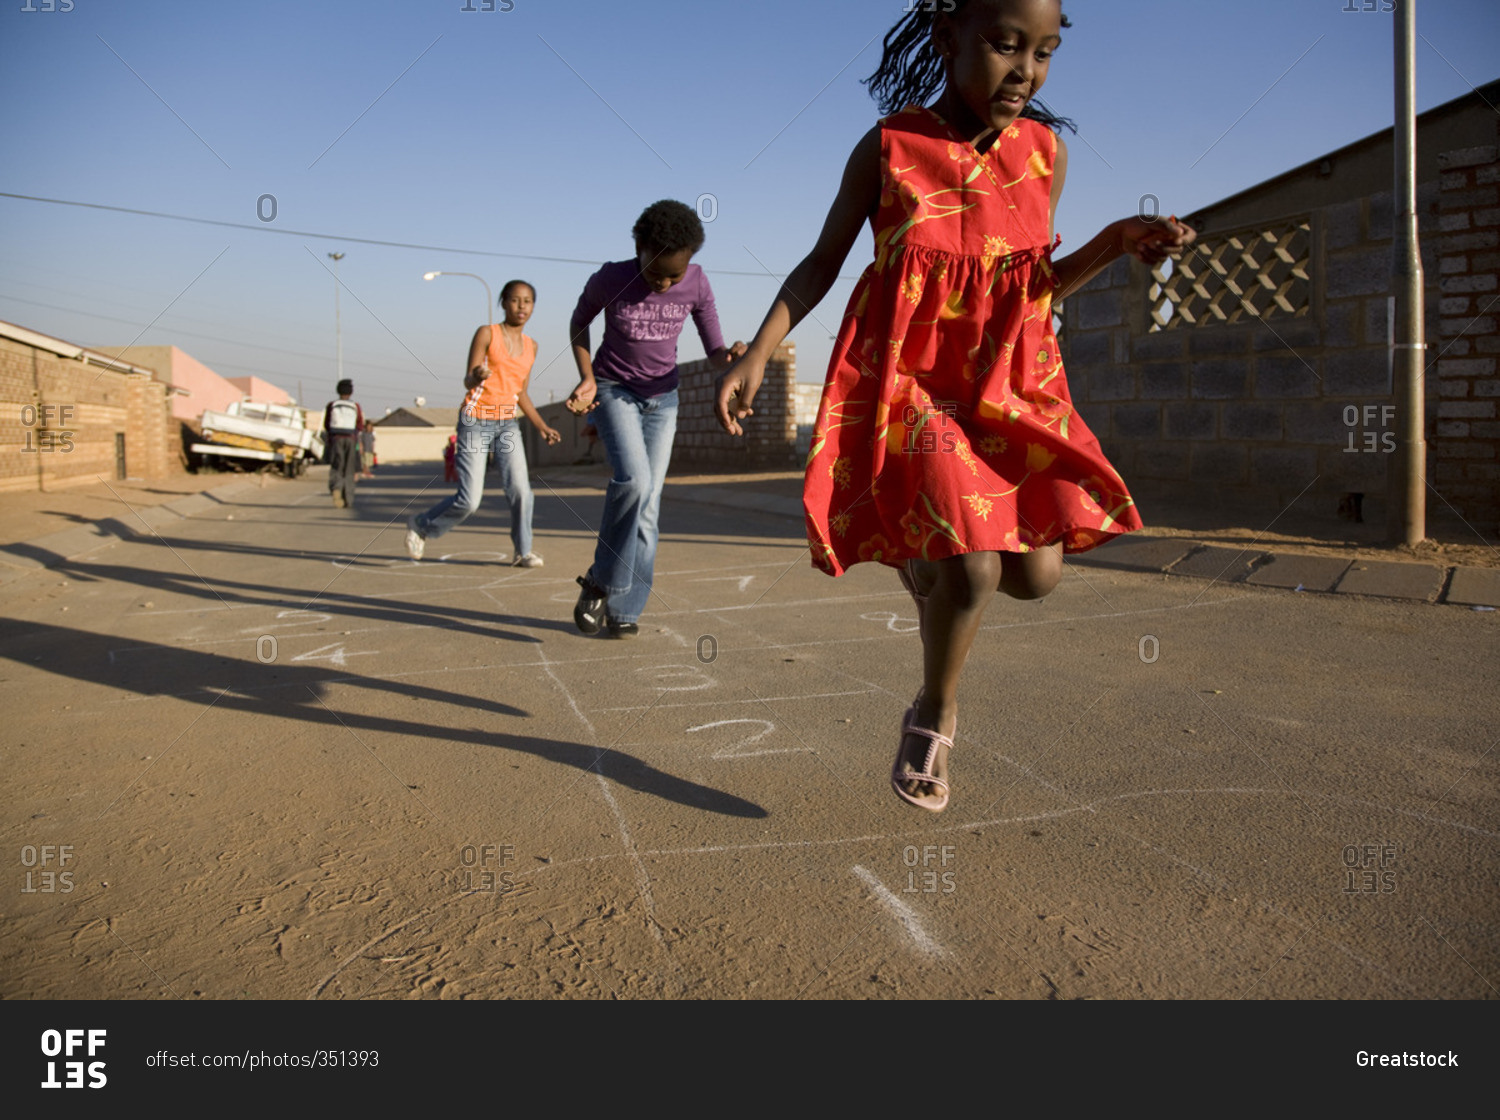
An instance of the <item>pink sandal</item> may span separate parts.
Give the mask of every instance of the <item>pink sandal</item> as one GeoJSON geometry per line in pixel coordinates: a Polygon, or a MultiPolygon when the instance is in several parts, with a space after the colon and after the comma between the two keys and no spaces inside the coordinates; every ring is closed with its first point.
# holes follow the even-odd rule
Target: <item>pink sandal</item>
{"type": "Polygon", "coordinates": [[[938,747],[942,746],[952,750],[955,745],[952,738],[931,730],[913,726],[916,709],[915,704],[905,712],[902,725],[902,735],[891,777],[892,789],[904,802],[931,812],[942,812],[949,802],[949,786],[946,780],[937,776],[933,771],[938,747]],[[920,772],[903,766],[904,740],[910,734],[930,740],[920,772]],[[902,788],[902,782],[930,783],[941,788],[940,798],[936,802],[917,798],[902,788]]]}

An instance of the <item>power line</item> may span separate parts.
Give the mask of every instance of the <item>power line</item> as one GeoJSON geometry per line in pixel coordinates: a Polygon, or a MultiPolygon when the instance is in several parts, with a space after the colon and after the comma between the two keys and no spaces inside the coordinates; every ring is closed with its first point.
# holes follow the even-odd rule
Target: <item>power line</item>
{"type": "MultiPolygon", "coordinates": [[[[259,350],[322,361],[327,359],[327,355],[290,350],[202,333],[164,324],[158,329],[175,334],[259,350]]],[[[89,318],[138,326],[139,320],[122,318],[85,310],[31,300],[0,293],[0,301],[26,304],[85,316],[89,318]]],[[[376,369],[403,374],[412,373],[411,367],[389,367],[355,358],[357,362],[365,369],[376,369]]]]}
{"type": "MultiPolygon", "coordinates": [[[[85,208],[258,232],[342,242],[427,251],[546,262],[578,264],[598,267],[606,261],[498,252],[343,236],[202,218],[102,204],[25,195],[9,192],[0,192],[0,197],[58,205],[85,208]]],[[[709,274],[753,277],[766,280],[766,272],[706,269],[709,274]]]]}

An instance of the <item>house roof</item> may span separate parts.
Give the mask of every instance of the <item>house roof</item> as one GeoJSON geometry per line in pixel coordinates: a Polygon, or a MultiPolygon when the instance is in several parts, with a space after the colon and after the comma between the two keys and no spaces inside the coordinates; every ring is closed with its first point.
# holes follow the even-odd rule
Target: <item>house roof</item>
{"type": "MultiPolygon", "coordinates": [[[[1336,164],[1342,159],[1376,146],[1394,144],[1394,125],[1312,159],[1237,192],[1196,208],[1189,216],[1230,208],[1254,195],[1317,172],[1323,165],[1336,164]]],[[[1453,114],[1482,105],[1493,111],[1500,102],[1500,79],[1496,79],[1463,95],[1416,115],[1415,120],[1419,143],[1424,127],[1453,114]]]]}
{"type": "Polygon", "coordinates": [[[374,426],[452,428],[456,427],[459,409],[455,408],[443,408],[404,406],[379,419],[373,419],[374,426]]]}
{"type": "Polygon", "coordinates": [[[52,353],[58,356],[100,366],[128,374],[154,376],[154,370],[137,366],[47,335],[7,322],[0,322],[0,336],[33,348],[52,353]]]}

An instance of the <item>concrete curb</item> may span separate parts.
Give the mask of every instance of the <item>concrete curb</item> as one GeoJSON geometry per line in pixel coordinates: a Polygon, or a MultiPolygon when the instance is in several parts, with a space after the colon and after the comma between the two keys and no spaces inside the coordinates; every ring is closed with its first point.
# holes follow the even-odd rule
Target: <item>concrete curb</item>
{"type": "MultiPolygon", "coordinates": [[[[1184,538],[1144,537],[1126,537],[1086,553],[1069,556],[1066,562],[1084,567],[1202,579],[1227,585],[1241,584],[1306,593],[1332,594],[1447,604],[1481,610],[1500,609],[1500,571],[1411,561],[1354,560],[1260,549],[1237,550],[1184,538]]],[[[724,506],[802,520],[804,516],[800,500],[768,495],[747,495],[711,486],[673,484],[669,479],[665,490],[672,500],[724,506]]],[[[602,488],[598,478],[568,474],[548,474],[551,484],[602,488]]]]}
{"type": "Polygon", "coordinates": [[[111,518],[26,541],[0,547],[0,585],[4,585],[33,571],[52,567],[79,558],[119,540],[155,535],[157,528],[217,507],[230,497],[247,489],[261,489],[256,482],[238,480],[168,502],[144,507],[128,515],[127,519],[111,518]]]}

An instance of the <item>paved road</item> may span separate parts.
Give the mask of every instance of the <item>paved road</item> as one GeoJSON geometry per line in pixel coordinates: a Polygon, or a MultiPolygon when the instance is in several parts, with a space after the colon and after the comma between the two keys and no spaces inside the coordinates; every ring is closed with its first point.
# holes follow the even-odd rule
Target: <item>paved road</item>
{"type": "Polygon", "coordinates": [[[0,587],[7,792],[1,824],[12,860],[0,951],[5,998],[809,997],[1494,998],[1500,990],[1498,614],[1076,566],[1044,603],[994,602],[965,679],[951,808],[938,817],[902,805],[888,789],[899,718],[919,683],[912,606],[889,571],[864,565],[836,582],[809,568],[795,520],[683,501],[666,508],[657,597],[634,643],[577,635],[569,617],[603,499],[595,488],[537,486],[538,570],[513,570],[499,502],[411,563],[401,548],[403,513],[438,497],[443,484],[416,468],[363,483],[356,511],[333,510],[319,477],[242,490],[198,514],[0,587]]]}

